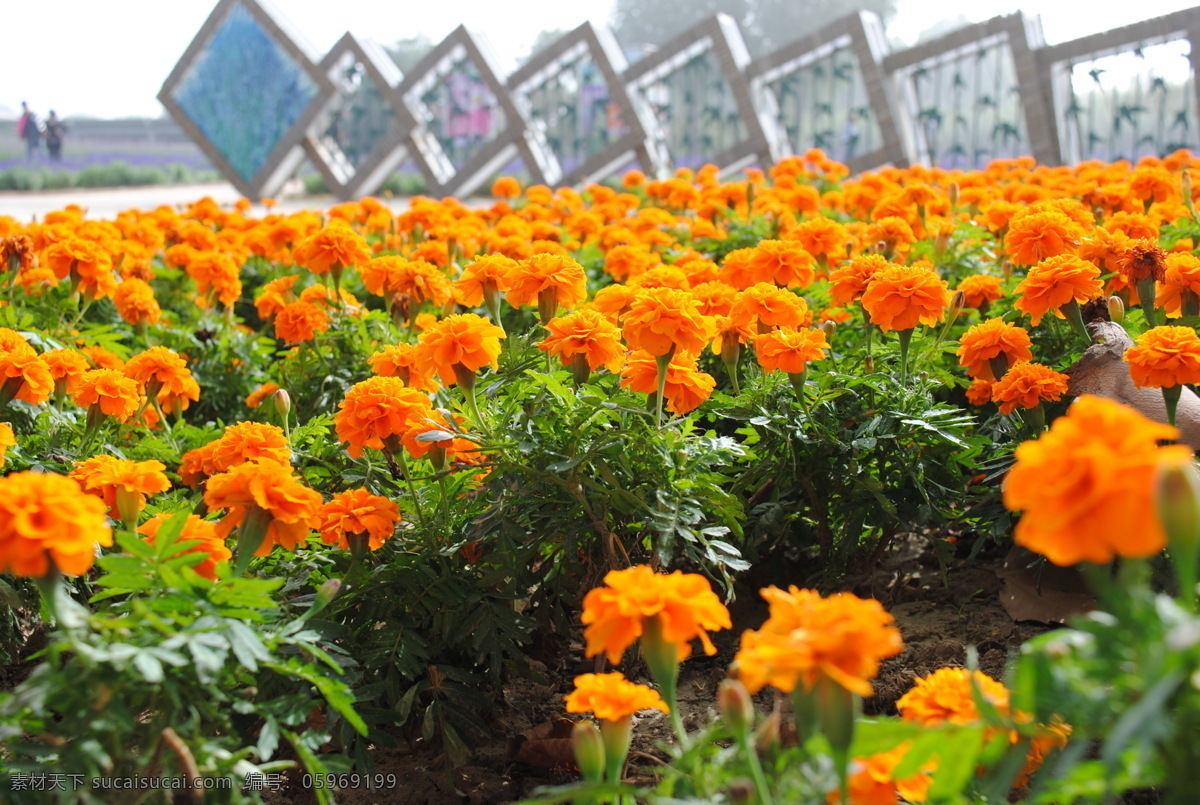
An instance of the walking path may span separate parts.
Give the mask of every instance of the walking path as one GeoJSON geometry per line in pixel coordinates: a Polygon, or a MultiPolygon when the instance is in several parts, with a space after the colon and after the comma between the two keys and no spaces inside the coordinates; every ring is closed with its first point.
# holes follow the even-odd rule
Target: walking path
{"type": "MultiPolygon", "coordinates": [[[[28,192],[0,192],[0,216],[9,216],[23,222],[42,217],[48,212],[75,204],[85,209],[91,219],[109,219],[125,209],[153,209],[162,205],[173,206],[189,204],[207,195],[223,206],[230,206],[243,196],[228,182],[196,185],[161,185],[123,188],[73,189],[58,191],[28,192]]],[[[275,210],[286,213],[304,209],[325,209],[337,202],[332,196],[299,196],[281,197],[275,210]]],[[[410,198],[380,199],[397,210],[407,209],[410,198]]],[[[253,214],[264,215],[265,208],[255,204],[253,214]]]]}

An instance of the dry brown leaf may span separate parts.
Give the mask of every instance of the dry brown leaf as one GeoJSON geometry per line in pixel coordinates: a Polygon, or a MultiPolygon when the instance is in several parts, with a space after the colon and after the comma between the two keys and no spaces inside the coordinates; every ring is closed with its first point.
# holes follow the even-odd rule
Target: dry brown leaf
{"type": "Polygon", "coordinates": [[[506,760],[546,769],[575,769],[575,763],[571,738],[575,722],[564,718],[541,724],[508,738],[506,742],[505,753],[506,760]]]}
{"type": "Polygon", "coordinates": [[[1000,593],[1000,602],[1013,621],[1031,621],[1054,625],[1065,624],[1071,617],[1091,611],[1096,606],[1096,599],[1088,589],[1082,576],[1074,567],[1063,568],[1046,561],[1041,569],[1029,566],[1033,558],[1026,550],[1014,546],[995,573],[1004,583],[1000,593]]]}

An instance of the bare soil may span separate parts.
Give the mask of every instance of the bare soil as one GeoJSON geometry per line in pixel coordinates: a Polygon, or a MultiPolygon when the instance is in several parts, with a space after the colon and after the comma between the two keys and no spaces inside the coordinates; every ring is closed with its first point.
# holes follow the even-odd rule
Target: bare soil
{"type": "MultiPolygon", "coordinates": [[[[982,671],[1001,679],[1010,655],[1026,640],[1050,628],[1041,624],[1015,624],[998,601],[1002,583],[996,575],[1001,556],[952,560],[943,571],[925,539],[913,535],[891,547],[875,570],[845,587],[859,595],[878,598],[894,616],[905,641],[905,652],[887,661],[874,684],[876,694],[863,702],[866,714],[895,714],[895,701],[911,687],[914,679],[944,666],[965,664],[967,646],[975,646],[982,671]]],[[[562,702],[577,674],[603,669],[584,657],[581,638],[567,646],[533,646],[531,665],[537,679],[514,678],[504,685],[492,716],[492,738],[476,746],[471,764],[453,771],[447,767],[439,747],[416,740],[410,745],[397,735],[400,748],[375,751],[376,773],[393,774],[402,784],[393,791],[340,791],[336,800],[347,805],[374,803],[406,803],[436,805],[496,805],[525,798],[540,786],[564,784],[574,778],[569,770],[536,767],[512,761],[504,751],[510,739],[543,724],[567,717],[562,702]]],[[[716,714],[715,692],[733,658],[742,629],[756,628],[767,618],[766,606],[756,592],[761,587],[806,577],[802,569],[773,565],[773,569],[757,569],[741,584],[731,610],[736,629],[712,636],[719,652],[711,658],[697,653],[682,666],[678,693],[685,724],[697,729],[716,714]]],[[[655,714],[637,720],[629,775],[650,774],[662,754],[657,747],[669,739],[671,728],[665,717],[655,714]]],[[[306,805],[315,801],[312,793],[291,785],[268,800],[272,805],[306,805]]],[[[628,662],[620,669],[637,681],[648,682],[644,667],[628,662]]],[[[755,698],[765,712],[775,706],[775,695],[768,692],[755,698]]]]}

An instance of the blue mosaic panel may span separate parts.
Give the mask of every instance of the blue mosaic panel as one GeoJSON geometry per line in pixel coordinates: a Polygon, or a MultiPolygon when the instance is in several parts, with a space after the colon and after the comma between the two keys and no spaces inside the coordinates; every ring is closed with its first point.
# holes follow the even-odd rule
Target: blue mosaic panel
{"type": "Polygon", "coordinates": [[[232,7],[201,54],[188,69],[171,95],[173,100],[241,177],[248,182],[265,166],[271,153],[302,115],[319,90],[301,65],[284,50],[240,2],[232,7]]]}

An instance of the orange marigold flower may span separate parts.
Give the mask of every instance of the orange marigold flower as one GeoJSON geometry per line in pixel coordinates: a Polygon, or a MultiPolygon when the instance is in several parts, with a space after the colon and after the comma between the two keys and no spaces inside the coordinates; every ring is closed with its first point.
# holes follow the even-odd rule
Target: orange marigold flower
{"type": "Polygon", "coordinates": [[[32,265],[34,246],[32,239],[26,235],[18,234],[0,238],[0,272],[17,272],[27,269],[32,265]]]}
{"type": "Polygon", "coordinates": [[[758,283],[770,282],[774,276],[763,274],[764,265],[755,259],[755,251],[752,247],[729,251],[724,258],[718,275],[719,280],[739,291],[758,283]]]}
{"type": "Polygon", "coordinates": [[[443,270],[435,265],[424,260],[407,260],[392,256],[373,258],[361,272],[364,283],[372,293],[390,298],[407,296],[410,307],[419,307],[427,301],[439,307],[452,299],[454,290],[443,270]]]}
{"type": "Polygon", "coordinates": [[[615,246],[605,253],[604,270],[619,282],[640,274],[661,262],[658,253],[650,251],[647,245],[640,243],[636,244],[623,244],[615,246]]]}
{"type": "Polygon", "coordinates": [[[166,413],[187,409],[191,402],[199,399],[200,387],[188,368],[184,357],[162,346],[156,346],[134,356],[125,365],[123,371],[126,376],[136,381],[148,398],[155,397],[166,413]]]}
{"type": "Polygon", "coordinates": [[[560,307],[574,309],[586,299],[586,277],[583,267],[573,259],[561,255],[541,253],[520,261],[509,276],[510,288],[506,297],[510,305],[517,307],[537,303],[543,323],[552,318],[560,307]]]}
{"type": "MultiPolygon", "coordinates": [[[[194,514],[189,514],[180,534],[180,542],[191,542],[200,543],[185,548],[175,555],[201,554],[204,558],[197,564],[190,568],[203,578],[216,581],[218,564],[232,559],[232,552],[218,533],[216,524],[205,520],[194,514]]],[[[138,533],[143,534],[146,542],[152,546],[163,524],[174,516],[169,513],[160,513],[152,517],[138,528],[138,533]]]]}
{"type": "Polygon", "coordinates": [[[254,409],[259,408],[263,401],[280,389],[279,385],[273,382],[267,382],[262,384],[247,396],[245,402],[248,407],[254,409]]]}
{"type": "Polygon", "coordinates": [[[405,343],[387,346],[371,355],[368,360],[374,372],[381,376],[399,378],[410,388],[436,393],[439,387],[436,379],[418,367],[418,352],[415,346],[405,343]]]}
{"type": "Polygon", "coordinates": [[[559,357],[564,367],[571,367],[577,356],[586,363],[589,371],[594,371],[603,366],[616,373],[624,362],[625,348],[620,339],[620,333],[617,327],[599,311],[585,308],[551,320],[545,325],[550,334],[538,344],[539,349],[559,357]]]}
{"type": "Polygon", "coordinates": [[[977,687],[981,696],[1002,714],[1009,712],[1009,693],[1005,686],[980,671],[971,672],[964,668],[952,668],[946,667],[916,680],[913,687],[897,701],[896,705],[902,719],[926,726],[935,726],[947,723],[965,726],[981,721],[982,717],[975,700],[973,689],[977,687]]]}
{"type": "Polygon", "coordinates": [[[0,467],[3,467],[6,461],[6,456],[7,450],[17,444],[14,431],[9,423],[4,422],[0,422],[0,467]]]}
{"type": "Polygon", "coordinates": [[[101,498],[108,507],[110,516],[118,520],[133,522],[144,508],[147,495],[160,493],[169,489],[171,485],[165,473],[165,465],[156,460],[138,461],[118,458],[108,455],[99,455],[76,462],[69,476],[77,481],[84,490],[101,498]]]}
{"type": "Polygon", "coordinates": [[[55,286],[58,280],[50,269],[43,267],[22,269],[15,277],[27,295],[38,297],[46,289],[55,286]]]}
{"type": "MultiPolygon", "coordinates": [[[[718,281],[713,281],[694,285],[690,288],[689,293],[696,302],[700,314],[707,317],[728,316],[737,297],[737,291],[728,284],[718,281]]],[[[596,294],[598,299],[601,294],[596,294]]]]}
{"type": "Polygon", "coordinates": [[[971,377],[992,381],[996,379],[992,363],[998,358],[1004,359],[1004,370],[1019,362],[1032,360],[1032,342],[1026,330],[996,317],[971,327],[961,338],[957,353],[960,363],[971,377]]]}
{"type": "Polygon", "coordinates": [[[501,350],[500,339],[505,338],[504,331],[488,319],[477,314],[469,313],[450,316],[431,325],[420,334],[417,347],[417,364],[426,375],[438,374],[446,387],[462,382],[460,378],[476,372],[485,366],[497,369],[501,350]]]}
{"type": "MultiPolygon", "coordinates": [[[[687,352],[675,352],[668,366],[664,394],[667,409],[676,414],[684,415],[692,411],[709,398],[716,384],[715,377],[697,370],[697,356],[687,352]]],[[[621,386],[635,392],[653,394],[657,393],[657,360],[646,351],[638,351],[628,357],[621,373],[621,386]]]]}
{"type": "Polygon", "coordinates": [[[1032,324],[1036,326],[1047,312],[1054,311],[1061,315],[1059,309],[1071,301],[1082,304],[1101,295],[1103,291],[1099,268],[1087,261],[1071,255],[1062,255],[1047,259],[1032,268],[1016,290],[1018,298],[1014,306],[1031,317],[1032,324]]]}
{"type": "MultiPolygon", "coordinates": [[[[255,306],[258,314],[261,319],[268,321],[289,304],[297,300],[293,289],[300,275],[289,275],[272,280],[263,285],[258,296],[255,300],[255,306]]],[[[364,284],[366,278],[364,273],[364,284]]]]}
{"type": "Polygon", "coordinates": [[[1031,212],[1015,218],[1011,221],[1004,242],[1005,250],[1016,265],[1032,266],[1054,257],[1071,254],[1078,245],[1084,234],[1082,227],[1062,212],[1054,209],[1040,212],[1031,212]]]}
{"type": "Polygon", "coordinates": [[[276,315],[274,327],[276,336],[290,344],[296,344],[311,340],[319,333],[327,331],[329,327],[329,317],[323,308],[311,302],[301,300],[286,305],[276,315]]]}
{"type": "Polygon", "coordinates": [[[402,443],[415,458],[428,452],[430,442],[416,442],[416,435],[433,428],[429,423],[433,413],[428,396],[419,391],[406,387],[398,377],[373,377],[354,385],[347,393],[335,418],[335,428],[339,441],[349,443],[347,450],[352,457],[359,458],[365,448],[396,450],[402,443]]]}
{"type": "Polygon", "coordinates": [[[1028,361],[1023,361],[1012,366],[1002,379],[996,381],[992,388],[992,400],[999,404],[1000,413],[1009,414],[1018,407],[1029,409],[1035,408],[1043,401],[1058,401],[1068,390],[1068,377],[1044,365],[1028,361]]]}
{"type": "Polygon", "coordinates": [[[628,681],[619,671],[605,674],[586,674],[575,677],[575,690],[565,697],[567,713],[592,713],[601,720],[615,722],[628,718],[637,712],[648,709],[655,709],[665,713],[669,712],[669,707],[656,691],[649,687],[628,681]]]}
{"type": "Polygon", "coordinates": [[[804,249],[811,255],[831,262],[839,260],[845,256],[847,243],[852,240],[846,227],[834,220],[820,215],[802,222],[786,232],[785,239],[799,242],[804,249]]]}
{"type": "Polygon", "coordinates": [[[521,186],[517,179],[507,176],[503,176],[495,180],[491,188],[492,195],[498,198],[509,199],[517,198],[522,192],[521,186]]]}
{"type": "Polygon", "coordinates": [[[782,327],[796,328],[809,326],[812,322],[812,314],[803,298],[795,293],[768,283],[758,283],[740,292],[735,299],[728,316],[739,323],[756,328],[761,333],[771,328],[782,327]]]}
{"type": "Polygon", "coordinates": [[[1159,448],[1158,441],[1178,439],[1176,428],[1151,421],[1132,409],[1100,397],[1082,396],[1036,440],[1026,441],[1016,449],[1016,462],[1004,482],[1004,503],[1010,510],[1023,512],[1014,531],[1014,541],[1062,566],[1084,561],[1107,563],[1116,556],[1139,557],[1154,555],[1167,544],[1155,505],[1155,476],[1163,466],[1188,464],[1192,452],[1179,444],[1159,448]]]}
{"type": "Polygon", "coordinates": [[[16,399],[35,405],[39,405],[46,401],[56,387],[49,366],[22,338],[20,344],[14,344],[12,349],[0,349],[0,402],[16,399]]]}
{"type": "Polygon", "coordinates": [[[661,265],[647,270],[627,280],[627,286],[638,290],[659,287],[665,287],[680,290],[689,290],[691,285],[687,275],[682,269],[672,266],[661,265]]]}
{"type": "Polygon", "coordinates": [[[142,279],[130,278],[122,282],[117,288],[114,294],[114,302],[121,317],[131,325],[142,326],[157,324],[161,317],[161,309],[149,284],[142,279]]]}
{"type": "Polygon", "coordinates": [[[369,248],[361,236],[348,226],[335,223],[316,232],[303,241],[294,251],[296,263],[319,275],[331,272],[338,274],[345,268],[356,267],[368,262],[371,256],[369,248]]]}
{"type": "Polygon", "coordinates": [[[769,617],[760,630],[745,632],[733,665],[739,678],[753,694],[768,684],[789,693],[799,684],[811,691],[823,677],[854,693],[870,696],[872,689],[870,682],[877,674],[882,660],[902,651],[901,637],[892,617],[877,601],[842,592],[823,599],[817,591],[791,587],[785,592],[773,586],[760,591],[769,604],[769,617]]]}
{"type": "Polygon", "coordinates": [[[1000,299],[1003,295],[1001,288],[1001,278],[988,275],[979,274],[964,278],[959,284],[957,290],[963,291],[965,307],[977,309],[1000,299]]]}
{"type": "Polygon", "coordinates": [[[984,406],[991,402],[992,398],[994,382],[989,380],[980,379],[976,379],[966,391],[966,396],[969,403],[975,406],[984,406]]]}
{"type": "Polygon", "coordinates": [[[911,246],[917,239],[909,223],[903,218],[896,216],[886,216],[876,220],[867,226],[863,238],[864,244],[874,247],[882,243],[883,249],[883,256],[903,260],[907,255],[911,246]]]}
{"type": "Polygon", "coordinates": [[[1168,317],[1178,317],[1183,315],[1183,304],[1185,299],[1190,301],[1195,310],[1200,311],[1200,258],[1190,253],[1172,253],[1166,257],[1163,280],[1157,287],[1155,305],[1165,310],[1168,317]]]}
{"type": "Polygon", "coordinates": [[[124,361],[112,352],[99,345],[82,346],[79,351],[84,354],[92,367],[100,369],[114,369],[119,370],[123,369],[124,361]]]}
{"type": "Polygon", "coordinates": [[[805,372],[808,362],[822,359],[830,346],[826,339],[824,330],[818,329],[799,330],[788,328],[781,328],[757,336],[755,340],[756,356],[765,373],[778,370],[790,374],[799,374],[805,372]]]}
{"type": "Polygon", "coordinates": [[[489,254],[481,256],[466,266],[454,285],[458,293],[458,301],[463,305],[469,307],[477,307],[484,304],[489,297],[496,298],[502,293],[510,289],[509,278],[517,266],[517,261],[501,254],[489,254]]]}
{"type": "Polygon", "coordinates": [[[713,334],[711,349],[714,355],[723,356],[740,355],[740,351],[735,347],[753,342],[758,334],[753,321],[739,321],[725,315],[713,316],[713,334]]]}
{"type": "Polygon", "coordinates": [[[1178,385],[1200,383],[1200,338],[1193,327],[1177,326],[1158,326],[1138,336],[1136,346],[1129,348],[1124,354],[1133,382],[1139,387],[1169,388],[1178,385]]]}
{"type": "Polygon", "coordinates": [[[1164,281],[1167,253],[1152,239],[1139,239],[1127,245],[1118,258],[1119,270],[1128,283],[1135,283],[1145,280],[1164,281]]]}
{"type": "Polygon", "coordinates": [[[225,471],[246,461],[261,459],[287,465],[291,459],[291,447],[282,429],[276,425],[254,422],[240,422],[228,427],[223,435],[211,445],[211,450],[208,454],[208,475],[225,471]]]}
{"type": "Polygon", "coordinates": [[[946,283],[933,271],[922,267],[893,266],[878,272],[870,282],[861,299],[862,305],[869,315],[870,321],[880,327],[882,331],[914,329],[918,323],[932,326],[941,320],[944,312],[951,302],[951,294],[946,283]]]}
{"type": "Polygon", "coordinates": [[[664,641],[678,646],[678,659],[682,662],[691,652],[690,641],[698,638],[708,656],[717,653],[708,632],[732,627],[728,611],[712,590],[709,582],[704,576],[676,571],[668,575],[654,573],[648,566],[638,565],[626,569],[609,571],[604,578],[604,586],[591,589],[584,598],[582,618],[587,658],[604,652],[611,663],[618,664],[626,649],[642,637],[650,620],[655,618],[664,641]]]}
{"type": "Polygon", "coordinates": [[[241,296],[242,286],[239,276],[239,265],[230,255],[215,251],[202,251],[195,254],[185,267],[186,272],[196,282],[198,295],[197,303],[202,307],[207,307],[215,295],[216,301],[230,308],[241,296]]]}
{"type": "Polygon", "coordinates": [[[59,349],[44,353],[41,357],[47,366],[54,381],[54,387],[55,393],[73,391],[80,376],[92,368],[83,354],[75,350],[59,349]]]}
{"type": "Polygon", "coordinates": [[[377,550],[394,534],[396,526],[401,519],[398,505],[389,499],[369,493],[365,488],[347,490],[337,494],[320,508],[316,527],[323,542],[351,551],[349,536],[367,537],[369,550],[377,550]]]}
{"type": "Polygon", "coordinates": [[[299,296],[300,301],[314,304],[326,311],[338,306],[338,298],[345,312],[351,315],[358,315],[361,307],[358,299],[343,287],[335,294],[333,289],[321,284],[315,284],[304,289],[299,296]]]}
{"type": "MultiPolygon", "coordinates": [[[[104,415],[111,416],[121,422],[125,421],[136,412],[139,406],[140,396],[137,383],[117,370],[107,369],[99,369],[86,372],[80,377],[72,398],[77,405],[86,408],[96,406],[104,415]]],[[[49,388],[53,388],[52,381],[49,388]]]]}
{"type": "Polygon", "coordinates": [[[796,241],[770,240],[762,240],[753,249],[752,262],[757,264],[756,273],[776,285],[791,288],[805,288],[811,284],[815,277],[815,259],[796,241]]]}
{"type": "Polygon", "coordinates": [[[688,292],[666,288],[651,288],[640,292],[633,298],[623,320],[623,335],[628,346],[634,350],[644,350],[654,357],[668,354],[673,350],[680,352],[699,353],[710,340],[711,321],[701,315],[695,301],[688,292]]]}
{"type": "Polygon", "coordinates": [[[853,257],[848,264],[834,270],[829,277],[831,284],[831,298],[835,305],[847,305],[860,299],[872,279],[881,271],[897,266],[880,254],[867,254],[853,257]]]}
{"type": "Polygon", "coordinates": [[[59,280],[70,277],[72,286],[91,298],[103,298],[112,294],[116,287],[116,279],[112,272],[112,257],[100,243],[81,237],[72,236],[51,245],[43,252],[43,263],[53,271],[59,280]]]}
{"type": "Polygon", "coordinates": [[[97,545],[107,547],[113,544],[111,531],[106,520],[104,503],[96,497],[85,493],[76,482],[66,477],[46,473],[20,472],[0,478],[0,571],[7,571],[19,576],[45,576],[54,568],[67,575],[81,575],[93,566],[97,545]]]}
{"type": "Polygon", "coordinates": [[[225,538],[254,511],[269,517],[266,533],[254,555],[265,556],[277,544],[291,551],[306,541],[310,531],[309,525],[316,515],[322,502],[320,493],[307,487],[293,474],[290,466],[267,459],[258,459],[240,464],[208,478],[203,499],[210,510],[227,509],[227,513],[217,526],[217,533],[225,538]]]}
{"type": "MultiPolygon", "coordinates": [[[[894,778],[893,771],[911,747],[911,743],[907,742],[887,752],[877,754],[867,758],[856,758],[851,766],[852,772],[847,782],[850,805],[896,805],[902,796],[906,802],[923,802],[932,779],[923,771],[904,781],[904,789],[894,778]]],[[[842,802],[839,791],[832,791],[826,801],[834,805],[842,802]]]]}

